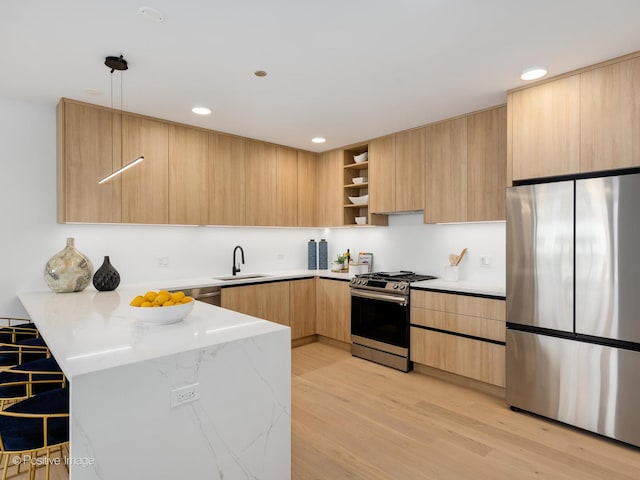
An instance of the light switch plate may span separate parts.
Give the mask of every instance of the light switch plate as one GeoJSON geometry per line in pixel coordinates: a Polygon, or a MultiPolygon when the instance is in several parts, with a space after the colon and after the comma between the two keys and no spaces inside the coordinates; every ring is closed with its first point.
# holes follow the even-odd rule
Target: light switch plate
{"type": "Polygon", "coordinates": [[[481,256],[480,257],[480,265],[483,267],[491,267],[492,257],[488,255],[483,255],[481,256]]]}

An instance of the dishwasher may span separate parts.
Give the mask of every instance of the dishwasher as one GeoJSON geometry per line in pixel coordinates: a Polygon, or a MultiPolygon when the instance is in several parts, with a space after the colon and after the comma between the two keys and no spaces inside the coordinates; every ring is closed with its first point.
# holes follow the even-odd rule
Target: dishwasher
{"type": "Polygon", "coordinates": [[[190,296],[194,299],[202,302],[217,306],[221,306],[221,288],[218,284],[218,286],[208,286],[192,288],[174,288],[173,291],[182,290],[186,296],[190,296]]]}

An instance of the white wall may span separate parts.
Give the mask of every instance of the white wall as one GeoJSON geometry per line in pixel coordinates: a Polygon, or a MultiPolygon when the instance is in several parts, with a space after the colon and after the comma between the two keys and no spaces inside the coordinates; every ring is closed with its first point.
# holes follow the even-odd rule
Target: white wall
{"type": "Polygon", "coordinates": [[[441,275],[449,253],[457,253],[466,246],[470,252],[461,265],[461,279],[504,283],[504,223],[468,225],[423,225],[421,214],[392,216],[388,228],[333,229],[151,226],[116,225],[61,225],[56,223],[55,136],[55,107],[0,97],[0,195],[2,222],[0,250],[0,315],[26,315],[15,294],[20,291],[47,289],[42,272],[49,257],[65,247],[65,237],[75,237],[76,247],[91,259],[96,269],[100,266],[104,255],[109,255],[112,263],[120,273],[123,283],[231,274],[233,246],[240,244],[245,248],[245,272],[255,272],[306,268],[306,244],[308,239],[324,237],[329,241],[331,259],[341,250],[375,252],[375,270],[412,269],[422,273],[441,275]],[[479,255],[492,255],[492,268],[479,268],[479,255]],[[169,256],[169,267],[158,267],[158,257],[169,256]]]}

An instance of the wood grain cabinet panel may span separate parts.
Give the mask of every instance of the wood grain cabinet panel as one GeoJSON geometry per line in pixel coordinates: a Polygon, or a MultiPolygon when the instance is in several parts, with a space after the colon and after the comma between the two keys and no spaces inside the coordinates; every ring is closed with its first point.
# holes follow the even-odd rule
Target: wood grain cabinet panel
{"type": "Polygon", "coordinates": [[[298,226],[311,227],[318,226],[318,155],[308,152],[298,151],[297,156],[297,187],[298,191],[297,214],[298,226]]]}
{"type": "Polygon", "coordinates": [[[580,124],[581,128],[580,159],[580,172],[587,172],[640,166],[640,57],[627,60],[588,71],[580,74],[580,124]]]}
{"type": "Polygon", "coordinates": [[[577,173],[580,169],[580,108],[581,86],[580,74],[567,77],[515,92],[509,94],[510,112],[513,116],[510,120],[511,129],[512,171],[513,180],[527,179],[577,173]]]}
{"type": "Polygon", "coordinates": [[[464,222],[467,218],[467,120],[465,116],[461,118],[437,123],[426,127],[426,140],[427,146],[424,218],[425,223],[454,222],[464,222]]]}
{"type": "Polygon", "coordinates": [[[351,323],[350,319],[351,315],[351,305],[350,286],[349,282],[337,280],[331,280],[319,278],[316,283],[317,288],[316,293],[316,333],[342,342],[351,343],[351,323]]]}
{"type": "Polygon", "coordinates": [[[62,222],[121,223],[121,178],[117,177],[99,186],[97,182],[120,167],[120,116],[108,109],[75,103],[62,98],[57,109],[57,222],[62,222]]]}
{"type": "Polygon", "coordinates": [[[316,278],[295,280],[289,282],[290,294],[290,316],[291,336],[292,340],[313,335],[316,333],[316,278]]]}
{"type": "Polygon", "coordinates": [[[289,326],[290,322],[290,311],[289,282],[273,282],[271,283],[265,283],[223,288],[221,294],[221,307],[284,325],[289,326]]]}
{"type": "Polygon", "coordinates": [[[127,223],[150,224],[168,224],[169,209],[168,190],[168,124],[157,121],[125,114],[123,118],[123,165],[142,155],[146,159],[141,163],[122,173],[122,222],[127,223]]]}
{"type": "Polygon", "coordinates": [[[369,142],[368,147],[369,169],[368,173],[369,193],[369,211],[372,213],[381,213],[394,212],[396,208],[396,190],[395,147],[395,139],[393,135],[387,136],[375,139],[369,142]]]}
{"type": "Polygon", "coordinates": [[[504,386],[504,345],[496,343],[505,341],[505,300],[446,293],[413,290],[411,294],[410,321],[415,326],[411,328],[411,356],[413,361],[453,373],[496,385],[504,386]]]}
{"type": "Polygon", "coordinates": [[[424,186],[425,142],[426,128],[421,128],[395,134],[395,207],[394,211],[399,212],[424,210],[424,186]]]}
{"type": "Polygon", "coordinates": [[[187,225],[207,225],[209,220],[209,182],[208,135],[205,131],[173,125],[169,125],[169,134],[169,223],[187,225]]]}
{"type": "Polygon", "coordinates": [[[296,150],[278,146],[276,149],[276,209],[274,222],[270,225],[283,226],[298,226],[298,158],[296,150]]]}
{"type": "Polygon", "coordinates": [[[411,360],[418,363],[502,387],[505,387],[505,347],[501,345],[473,340],[468,338],[422,329],[411,326],[411,360]]]}
{"type": "Polygon", "coordinates": [[[245,139],[238,137],[213,133],[209,133],[209,146],[208,150],[209,164],[209,217],[208,224],[213,225],[246,225],[245,206],[245,192],[246,188],[245,167],[245,139]]]}
{"type": "Polygon", "coordinates": [[[278,184],[276,149],[274,145],[248,140],[245,143],[245,169],[246,187],[245,191],[246,205],[246,224],[254,226],[272,226],[278,224],[278,198],[276,189],[278,184]]]}
{"type": "Polygon", "coordinates": [[[506,129],[507,123],[505,106],[467,116],[467,221],[488,221],[505,219],[505,201],[507,181],[507,161],[506,152],[507,134],[506,129]]]}
{"type": "Polygon", "coordinates": [[[343,187],[342,183],[343,173],[342,150],[332,150],[332,151],[321,153],[318,159],[318,226],[326,227],[337,226],[341,226],[343,221],[343,206],[341,202],[343,195],[343,187]]]}

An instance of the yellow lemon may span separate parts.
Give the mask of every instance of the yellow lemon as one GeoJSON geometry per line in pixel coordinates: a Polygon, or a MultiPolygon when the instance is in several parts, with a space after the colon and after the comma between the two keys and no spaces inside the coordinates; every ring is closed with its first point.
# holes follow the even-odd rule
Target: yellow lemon
{"type": "Polygon", "coordinates": [[[164,303],[168,301],[170,297],[169,295],[159,292],[157,296],[155,297],[154,302],[155,304],[160,305],[164,305],[164,303]]]}
{"type": "Polygon", "coordinates": [[[185,304],[190,302],[193,301],[192,297],[186,296],[182,299],[181,303],[185,304]]]}
{"type": "Polygon", "coordinates": [[[144,297],[140,296],[136,296],[131,302],[130,305],[133,306],[137,306],[135,307],[141,306],[141,304],[145,301],[144,297]]]}
{"type": "Polygon", "coordinates": [[[165,301],[162,305],[164,307],[173,306],[176,304],[173,301],[169,300],[165,301]]]}
{"type": "Polygon", "coordinates": [[[151,307],[154,305],[151,303],[152,302],[147,301],[143,302],[140,306],[141,307],[151,307]]]}
{"type": "Polygon", "coordinates": [[[154,301],[157,295],[158,294],[154,291],[147,291],[144,296],[145,300],[152,302],[154,301]]]}
{"type": "Polygon", "coordinates": [[[172,294],[171,295],[171,300],[175,303],[177,303],[182,302],[182,301],[185,297],[185,295],[183,291],[179,291],[172,294]]]}

